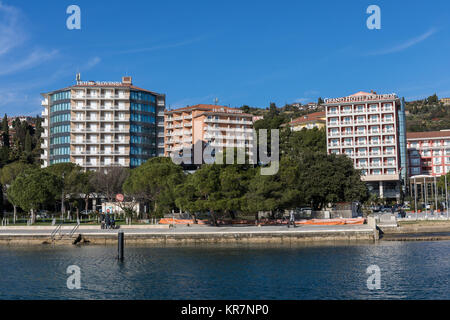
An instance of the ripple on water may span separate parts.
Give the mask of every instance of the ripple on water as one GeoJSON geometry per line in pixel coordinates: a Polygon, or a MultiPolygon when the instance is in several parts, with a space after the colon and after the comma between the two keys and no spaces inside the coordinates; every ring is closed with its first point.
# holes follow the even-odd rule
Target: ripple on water
{"type": "Polygon", "coordinates": [[[126,248],[126,259],[122,263],[116,259],[117,246],[51,247],[0,247],[0,272],[3,276],[0,284],[0,299],[7,299],[450,299],[449,284],[450,264],[450,241],[435,242],[382,242],[377,244],[301,246],[286,247],[278,246],[208,246],[176,247],[130,246],[126,248]],[[66,270],[69,265],[78,265],[81,269],[81,290],[68,290],[66,286],[67,275],[66,270]],[[381,268],[381,290],[368,291],[366,268],[374,264],[381,268]]]}

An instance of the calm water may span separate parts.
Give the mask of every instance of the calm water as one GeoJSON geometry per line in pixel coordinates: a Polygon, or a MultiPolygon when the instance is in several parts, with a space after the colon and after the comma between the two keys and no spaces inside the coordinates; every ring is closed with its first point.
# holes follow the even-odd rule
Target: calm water
{"type": "Polygon", "coordinates": [[[386,242],[378,244],[357,245],[278,247],[220,247],[208,246],[186,247],[126,247],[126,260],[121,263],[115,259],[117,251],[116,246],[50,247],[0,247],[0,299],[381,299],[450,299],[450,241],[435,242],[386,242]],[[81,269],[81,290],[69,290],[66,286],[66,268],[70,265],[78,265],[81,269]],[[375,264],[381,268],[381,290],[369,291],[366,285],[367,277],[366,268],[375,264]]]}

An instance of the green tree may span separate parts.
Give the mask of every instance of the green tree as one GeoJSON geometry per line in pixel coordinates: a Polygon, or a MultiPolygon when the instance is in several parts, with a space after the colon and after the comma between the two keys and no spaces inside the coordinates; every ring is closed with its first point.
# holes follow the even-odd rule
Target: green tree
{"type": "MultiPolygon", "coordinates": [[[[62,187],[60,191],[61,199],[61,213],[63,217],[66,210],[65,204],[66,200],[72,197],[77,198],[82,192],[85,182],[83,178],[83,169],[79,166],[73,163],[61,163],[57,164],[54,164],[44,169],[53,174],[62,181],[62,187]]],[[[77,218],[79,218],[79,212],[77,208],[77,218]]]]}
{"type": "Polygon", "coordinates": [[[43,205],[52,203],[59,196],[62,185],[62,181],[56,175],[52,174],[45,170],[39,169],[32,169],[20,174],[12,183],[8,191],[8,197],[10,197],[14,203],[18,204],[23,210],[31,213],[31,222],[35,223],[35,211],[43,205]]]}
{"type": "Polygon", "coordinates": [[[14,181],[20,174],[28,171],[34,167],[26,163],[17,161],[9,164],[3,167],[0,171],[0,183],[2,186],[3,190],[7,195],[8,200],[13,206],[14,214],[13,218],[16,222],[17,214],[17,207],[18,205],[10,195],[8,189],[14,181]]]}
{"type": "Polygon", "coordinates": [[[175,202],[175,190],[176,186],[184,182],[185,176],[181,167],[173,163],[170,158],[157,157],[149,160],[140,166],[132,170],[129,177],[126,180],[123,186],[125,194],[134,198],[152,202],[154,213],[160,215],[176,207],[175,202]]]}

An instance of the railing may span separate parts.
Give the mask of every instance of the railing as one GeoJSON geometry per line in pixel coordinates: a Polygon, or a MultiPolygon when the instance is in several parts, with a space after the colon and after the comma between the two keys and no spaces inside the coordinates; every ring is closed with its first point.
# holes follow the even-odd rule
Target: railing
{"type": "Polygon", "coordinates": [[[54,240],[55,240],[55,237],[58,232],[59,232],[60,237],[61,235],[62,223],[60,224],[52,231],[51,235],[51,239],[54,240]]]}
{"type": "Polygon", "coordinates": [[[74,225],[74,227],[69,234],[69,237],[72,237],[73,235],[78,229],[80,225],[79,221],[75,227],[74,225]]]}

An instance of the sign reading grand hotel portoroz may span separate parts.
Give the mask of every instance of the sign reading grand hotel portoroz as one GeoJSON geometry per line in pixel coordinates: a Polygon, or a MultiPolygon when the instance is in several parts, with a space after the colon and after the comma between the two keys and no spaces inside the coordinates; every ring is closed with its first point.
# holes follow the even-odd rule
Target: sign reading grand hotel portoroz
{"type": "Polygon", "coordinates": [[[399,97],[395,94],[383,94],[381,95],[366,95],[350,96],[338,98],[328,98],[324,100],[326,104],[331,103],[353,102],[369,101],[384,100],[389,100],[396,99],[399,97]]]}

